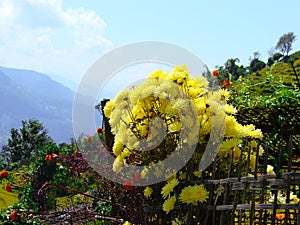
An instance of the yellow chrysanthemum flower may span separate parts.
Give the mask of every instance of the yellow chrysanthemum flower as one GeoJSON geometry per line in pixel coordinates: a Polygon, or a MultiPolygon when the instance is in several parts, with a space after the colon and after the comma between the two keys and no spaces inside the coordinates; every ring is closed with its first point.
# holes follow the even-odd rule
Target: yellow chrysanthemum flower
{"type": "Polygon", "coordinates": [[[229,114],[236,114],[237,113],[237,109],[233,106],[228,104],[227,103],[224,107],[225,112],[229,114]]]}
{"type": "Polygon", "coordinates": [[[249,166],[252,171],[256,170],[255,169],[256,163],[256,156],[251,154],[250,157],[250,161],[249,166]]]}
{"type": "Polygon", "coordinates": [[[258,142],[253,140],[251,140],[250,143],[251,148],[252,148],[256,149],[258,145],[258,142]]]}
{"type": "Polygon", "coordinates": [[[237,132],[237,126],[241,127],[241,125],[237,123],[237,121],[235,117],[233,116],[226,116],[225,121],[226,119],[226,125],[225,136],[228,137],[236,137],[238,133],[237,132]]]}
{"type": "Polygon", "coordinates": [[[193,99],[193,101],[195,108],[197,111],[198,115],[200,115],[204,113],[207,107],[206,106],[207,101],[206,100],[204,97],[198,97],[200,98],[193,99]]]}
{"type": "Polygon", "coordinates": [[[149,172],[150,171],[146,168],[144,168],[141,173],[141,177],[144,179],[145,179],[149,172]]]}
{"type": "Polygon", "coordinates": [[[180,180],[185,180],[186,178],[186,173],[185,172],[181,172],[180,170],[179,177],[180,180]]]}
{"type": "Polygon", "coordinates": [[[156,166],[154,170],[154,175],[159,178],[163,175],[163,170],[156,166]]]}
{"type": "Polygon", "coordinates": [[[131,112],[134,119],[135,117],[135,120],[145,120],[143,119],[147,118],[147,114],[145,112],[141,107],[144,105],[140,104],[137,104],[139,105],[135,105],[132,109],[131,112]]]}
{"type": "Polygon", "coordinates": [[[113,171],[117,173],[119,173],[121,171],[123,163],[122,164],[122,160],[118,159],[118,157],[114,160],[113,167],[113,171]]]}
{"type": "Polygon", "coordinates": [[[239,162],[242,150],[241,152],[241,149],[239,147],[235,146],[234,149],[234,153],[233,162],[235,163],[239,162]]]}
{"type": "Polygon", "coordinates": [[[293,194],[293,192],[291,192],[290,195],[290,203],[293,204],[298,204],[300,201],[300,199],[296,196],[298,195],[293,194]]]}
{"type": "Polygon", "coordinates": [[[156,70],[154,71],[148,75],[148,80],[149,78],[152,79],[157,79],[161,77],[161,76],[165,76],[162,74],[164,74],[162,70],[158,69],[160,70],[156,70]]]}
{"type": "Polygon", "coordinates": [[[117,156],[119,156],[120,155],[122,151],[124,146],[122,142],[119,138],[115,138],[115,141],[113,147],[113,153],[117,156]]]}
{"type": "Polygon", "coordinates": [[[163,208],[163,210],[168,214],[172,209],[173,211],[177,198],[176,200],[176,196],[173,196],[171,197],[166,200],[165,201],[162,208],[163,208]]]}
{"type": "Polygon", "coordinates": [[[192,99],[196,99],[200,94],[200,93],[203,91],[199,88],[190,87],[189,89],[188,87],[188,94],[192,99]]]}
{"type": "Polygon", "coordinates": [[[194,176],[198,177],[199,179],[202,175],[202,172],[197,170],[193,172],[194,176]]]}
{"type": "Polygon", "coordinates": [[[144,190],[144,196],[146,197],[150,197],[152,195],[153,191],[153,189],[151,187],[147,186],[144,190]]]}
{"type": "Polygon", "coordinates": [[[122,116],[122,110],[116,109],[114,109],[111,113],[109,118],[109,123],[111,127],[113,133],[116,133],[120,125],[121,118],[122,116]]]}
{"type": "Polygon", "coordinates": [[[181,73],[183,77],[187,77],[189,74],[190,73],[189,70],[186,65],[178,65],[174,67],[172,71],[172,73],[181,73]]]}
{"type": "Polygon", "coordinates": [[[254,130],[250,131],[250,132],[249,136],[253,138],[256,138],[261,140],[263,136],[263,135],[260,129],[258,129],[254,130]]]}
{"type": "Polygon", "coordinates": [[[118,104],[123,101],[128,101],[129,97],[130,91],[129,89],[125,89],[117,93],[116,97],[114,99],[115,104],[114,104],[117,108],[118,106],[118,104]]]}
{"type": "Polygon", "coordinates": [[[114,105],[114,101],[112,100],[108,101],[105,105],[104,110],[104,115],[108,118],[109,118],[113,109],[114,105]]]}
{"type": "Polygon", "coordinates": [[[176,121],[174,122],[168,126],[168,128],[169,132],[174,133],[175,132],[179,132],[181,129],[181,123],[178,121],[176,121]]]}
{"type": "Polygon", "coordinates": [[[237,138],[230,138],[232,139],[227,139],[224,141],[223,141],[221,146],[220,149],[230,149],[234,147],[235,146],[239,145],[241,142],[241,140],[237,138]]]}
{"type": "Polygon", "coordinates": [[[170,180],[162,189],[161,193],[163,197],[163,198],[167,198],[173,190],[175,187],[176,186],[180,183],[179,182],[176,178],[171,180],[170,180]]]}
{"type": "Polygon", "coordinates": [[[126,221],[123,225],[134,225],[130,223],[131,222],[126,221]]]}
{"type": "Polygon", "coordinates": [[[201,184],[201,185],[188,186],[183,189],[179,197],[180,201],[184,203],[189,204],[197,205],[198,201],[200,203],[205,201],[208,197],[209,193],[208,192],[205,188],[204,185],[201,184]]]}
{"type": "Polygon", "coordinates": [[[195,80],[199,86],[199,87],[203,88],[207,88],[209,83],[207,79],[203,76],[199,76],[195,78],[195,80]]]}
{"type": "Polygon", "coordinates": [[[223,95],[223,97],[225,101],[229,99],[230,95],[230,94],[227,89],[221,89],[220,91],[222,97],[223,95]]]}
{"type": "Polygon", "coordinates": [[[270,165],[267,165],[267,174],[275,174],[274,169],[274,167],[270,165]]]}

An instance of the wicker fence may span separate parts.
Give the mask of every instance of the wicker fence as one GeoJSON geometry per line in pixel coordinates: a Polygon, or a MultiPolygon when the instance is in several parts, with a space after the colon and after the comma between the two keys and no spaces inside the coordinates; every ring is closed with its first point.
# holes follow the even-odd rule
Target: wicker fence
{"type": "MultiPolygon", "coordinates": [[[[278,155],[274,169],[277,174],[268,174],[267,168],[269,152],[268,148],[264,148],[264,159],[260,163],[257,159],[255,170],[250,176],[242,177],[240,176],[232,177],[231,172],[229,169],[227,178],[222,179],[202,180],[210,190],[210,197],[207,206],[205,206],[206,216],[202,224],[281,224],[300,224],[299,202],[295,197],[300,195],[299,186],[300,188],[300,168],[293,159],[292,145],[288,145],[288,154],[287,165],[281,165],[282,156],[280,147],[276,153],[278,155]]],[[[246,169],[248,169],[250,160],[246,162],[239,160],[239,168],[246,163],[246,169]]],[[[216,173],[214,169],[211,170],[216,173]]]]}
{"type": "MultiPolygon", "coordinates": [[[[233,157],[227,175],[221,179],[216,168],[216,162],[208,168],[209,180],[204,178],[191,183],[204,183],[210,194],[207,202],[204,206],[192,209],[192,214],[202,215],[201,224],[204,225],[218,224],[222,225],[233,224],[296,224],[300,225],[300,215],[299,211],[300,205],[298,198],[300,197],[300,168],[298,160],[300,153],[296,152],[299,147],[299,131],[289,134],[288,143],[271,150],[265,144],[263,148],[264,153],[262,158],[257,157],[254,172],[250,170],[250,151],[248,160],[242,162],[242,156],[238,163],[238,170],[232,171],[233,157]],[[274,175],[268,171],[268,165],[274,166],[274,175]],[[242,174],[248,174],[248,176],[242,176],[242,174]],[[269,158],[273,158],[272,162],[269,158]]],[[[107,136],[106,140],[109,147],[113,145],[113,137],[110,131],[108,120],[104,117],[103,121],[107,136]]],[[[156,224],[156,222],[148,223],[147,215],[146,211],[144,214],[145,218],[136,219],[137,224],[156,224]]],[[[158,211],[157,204],[152,206],[161,217],[162,224],[165,224],[164,219],[164,214],[158,211]]],[[[200,224],[194,221],[192,216],[188,219],[187,224],[200,224]]],[[[127,215],[126,218],[134,218],[134,215],[127,215]]],[[[257,149],[257,155],[260,148],[261,143],[259,143],[257,149]]],[[[102,101],[102,109],[105,105],[106,101],[102,101]]]]}

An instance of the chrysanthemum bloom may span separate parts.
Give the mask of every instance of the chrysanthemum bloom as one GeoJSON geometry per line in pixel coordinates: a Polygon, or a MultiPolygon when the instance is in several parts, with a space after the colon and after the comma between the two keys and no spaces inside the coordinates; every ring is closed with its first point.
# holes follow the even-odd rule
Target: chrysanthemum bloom
{"type": "Polygon", "coordinates": [[[53,161],[53,159],[57,157],[57,154],[51,153],[53,154],[49,154],[45,156],[45,161],[50,162],[48,161],[53,161]]]}
{"type": "Polygon", "coordinates": [[[283,213],[279,214],[276,214],[276,219],[281,220],[283,220],[285,218],[285,214],[283,213]]]}
{"type": "Polygon", "coordinates": [[[202,176],[202,172],[201,171],[197,171],[197,170],[193,172],[194,176],[195,176],[199,178],[202,176]]]}
{"type": "Polygon", "coordinates": [[[152,195],[153,191],[154,190],[150,187],[146,187],[144,190],[144,196],[146,197],[150,197],[152,195]]]}
{"type": "Polygon", "coordinates": [[[267,165],[267,174],[275,174],[274,169],[274,167],[270,165],[267,165]]]}
{"type": "Polygon", "coordinates": [[[21,216],[21,219],[25,219],[26,217],[25,213],[24,215],[23,213],[21,216]]]}
{"type": "Polygon", "coordinates": [[[79,150],[75,150],[74,153],[76,155],[80,154],[80,151],[79,150]]]}
{"type": "Polygon", "coordinates": [[[139,181],[143,179],[142,178],[141,173],[136,173],[135,176],[135,181],[139,181]]]}
{"type": "Polygon", "coordinates": [[[229,81],[227,80],[226,79],[223,83],[225,87],[229,87],[231,85],[229,81]]]}
{"type": "Polygon", "coordinates": [[[218,77],[219,71],[218,70],[214,70],[213,69],[212,74],[214,77],[218,77]]]}
{"type": "Polygon", "coordinates": [[[178,185],[179,181],[175,178],[173,179],[166,184],[162,189],[161,193],[163,196],[163,198],[165,198],[169,196],[169,195],[173,190],[176,185],[178,185]]]}
{"type": "Polygon", "coordinates": [[[87,140],[85,140],[87,144],[91,144],[92,142],[92,136],[89,135],[86,139],[87,140]]]}
{"type": "Polygon", "coordinates": [[[126,180],[123,185],[126,190],[133,190],[134,185],[132,180],[126,180]]]}
{"type": "Polygon", "coordinates": [[[0,178],[6,178],[7,177],[9,172],[7,171],[1,171],[0,174],[0,178]]]}
{"type": "Polygon", "coordinates": [[[173,196],[171,197],[166,200],[165,201],[163,205],[163,210],[168,214],[172,209],[173,211],[176,201],[176,196],[173,196]]]}
{"type": "Polygon", "coordinates": [[[198,202],[201,202],[200,203],[204,201],[208,198],[209,193],[208,192],[205,188],[204,185],[201,184],[201,185],[188,186],[183,189],[179,197],[180,201],[184,203],[189,204],[197,205],[198,202]]]}
{"type": "Polygon", "coordinates": [[[97,130],[97,133],[103,133],[103,130],[100,126],[97,130]]]}
{"type": "Polygon", "coordinates": [[[7,184],[5,187],[5,188],[7,192],[11,192],[12,190],[12,185],[11,184],[7,184]]]}
{"type": "Polygon", "coordinates": [[[300,201],[300,199],[296,196],[298,195],[293,194],[293,192],[290,192],[290,203],[293,204],[298,204],[300,201]]]}
{"type": "Polygon", "coordinates": [[[17,216],[18,212],[17,210],[13,210],[10,214],[10,219],[13,221],[17,220],[17,216]]]}

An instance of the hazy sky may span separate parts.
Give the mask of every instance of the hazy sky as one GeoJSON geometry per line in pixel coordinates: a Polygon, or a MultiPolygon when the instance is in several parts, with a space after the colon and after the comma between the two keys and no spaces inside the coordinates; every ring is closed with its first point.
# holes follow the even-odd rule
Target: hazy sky
{"type": "Polygon", "coordinates": [[[105,53],[120,46],[140,41],[150,40],[163,41],[178,45],[196,54],[211,70],[217,65],[221,65],[229,58],[238,57],[243,64],[247,64],[250,56],[256,51],[261,52],[261,59],[266,60],[268,56],[268,50],[275,46],[280,36],[292,31],[297,37],[292,50],[300,50],[300,0],[294,0],[279,1],[261,0],[242,1],[238,0],[218,1],[214,0],[204,1],[175,1],[107,0],[0,0],[0,65],[10,67],[32,69],[45,73],[58,75],[77,83],[86,71],[95,61],[105,53]]]}

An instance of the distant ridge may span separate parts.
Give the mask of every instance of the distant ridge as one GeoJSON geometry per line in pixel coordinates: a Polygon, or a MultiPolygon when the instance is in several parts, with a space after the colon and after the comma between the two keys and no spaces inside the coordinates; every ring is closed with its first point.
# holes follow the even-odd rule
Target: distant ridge
{"type": "Polygon", "coordinates": [[[11,128],[18,128],[21,124],[21,120],[27,120],[32,118],[37,119],[42,122],[49,132],[49,135],[57,142],[68,142],[73,137],[72,124],[72,108],[74,93],[71,89],[53,80],[49,76],[35,71],[2,67],[0,66],[0,132],[0,150],[2,145],[6,144],[9,133],[11,128]]]}

